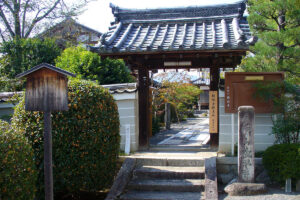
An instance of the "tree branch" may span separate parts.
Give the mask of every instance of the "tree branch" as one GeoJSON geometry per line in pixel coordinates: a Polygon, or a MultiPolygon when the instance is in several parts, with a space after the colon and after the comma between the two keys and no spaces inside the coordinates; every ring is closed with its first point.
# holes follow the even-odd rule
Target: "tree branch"
{"type": "Polygon", "coordinates": [[[262,26],[258,26],[255,28],[261,31],[268,31],[277,32],[277,30],[270,28],[262,26]]]}
{"type": "Polygon", "coordinates": [[[27,38],[30,34],[32,30],[36,24],[38,22],[48,16],[56,7],[61,0],[57,0],[51,8],[45,13],[41,16],[40,17],[36,17],[32,22],[28,30],[25,35],[25,38],[27,38]]]}
{"type": "Polygon", "coordinates": [[[298,46],[300,46],[300,43],[298,39],[296,39],[295,44],[288,46],[286,47],[288,48],[292,48],[298,46]]]}
{"type": "Polygon", "coordinates": [[[2,32],[0,28],[0,33],[2,40],[2,41],[6,42],[4,35],[3,36],[2,32]]]}
{"type": "Polygon", "coordinates": [[[12,13],[14,18],[14,25],[15,31],[15,35],[21,37],[21,31],[20,16],[19,17],[20,10],[20,6],[17,1],[18,0],[13,0],[14,8],[14,12],[12,13]]]}
{"type": "Polygon", "coordinates": [[[14,10],[13,9],[6,0],[3,0],[3,2],[7,8],[12,12],[10,13],[14,13],[14,10]]]}
{"type": "Polygon", "coordinates": [[[26,0],[24,7],[23,15],[22,24],[22,37],[24,37],[24,33],[26,24],[25,19],[26,21],[26,14],[28,6],[28,4],[30,0],[26,0]]]}
{"type": "Polygon", "coordinates": [[[15,34],[11,28],[9,23],[2,9],[2,6],[0,6],[0,16],[3,20],[4,24],[8,30],[11,36],[14,37],[15,35],[15,34]]]}

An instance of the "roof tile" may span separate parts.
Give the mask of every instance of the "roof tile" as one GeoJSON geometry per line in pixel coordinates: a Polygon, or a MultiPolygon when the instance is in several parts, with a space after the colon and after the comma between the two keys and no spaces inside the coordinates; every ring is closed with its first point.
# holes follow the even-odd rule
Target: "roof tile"
{"type": "Polygon", "coordinates": [[[100,53],[119,52],[144,52],[165,51],[188,50],[205,50],[240,49],[247,50],[250,44],[255,42],[255,38],[251,35],[248,22],[243,16],[245,5],[244,0],[234,4],[229,4],[201,7],[174,8],[164,9],[146,9],[142,10],[132,9],[122,9],[115,6],[111,6],[114,15],[116,19],[115,23],[109,28],[110,31],[104,34],[98,46],[100,53]]]}

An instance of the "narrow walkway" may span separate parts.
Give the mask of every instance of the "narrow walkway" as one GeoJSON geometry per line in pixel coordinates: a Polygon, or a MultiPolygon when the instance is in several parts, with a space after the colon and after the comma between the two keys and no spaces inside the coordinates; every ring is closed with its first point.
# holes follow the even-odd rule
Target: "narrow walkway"
{"type": "Polygon", "coordinates": [[[206,117],[203,117],[199,118],[188,118],[187,121],[176,123],[171,124],[171,129],[169,130],[164,130],[156,134],[151,138],[150,139],[150,146],[167,146],[171,147],[178,146],[182,147],[197,146],[202,147],[207,145],[209,141],[210,137],[209,132],[209,119],[206,117]]]}

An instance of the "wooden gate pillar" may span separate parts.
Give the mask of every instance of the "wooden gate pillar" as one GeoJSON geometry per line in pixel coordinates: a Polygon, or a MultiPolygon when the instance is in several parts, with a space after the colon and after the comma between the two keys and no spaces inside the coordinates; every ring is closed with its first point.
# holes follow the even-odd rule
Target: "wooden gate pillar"
{"type": "Polygon", "coordinates": [[[146,149],[148,148],[149,140],[149,125],[148,120],[149,122],[149,73],[147,69],[142,67],[143,66],[139,66],[138,73],[138,93],[139,113],[139,149],[146,149]]]}
{"type": "MultiPolygon", "coordinates": [[[[213,67],[211,68],[210,69],[210,91],[217,91],[217,98],[219,98],[218,96],[219,84],[220,75],[219,68],[217,67],[213,67]]],[[[210,143],[211,147],[218,147],[219,143],[219,133],[213,132],[210,129],[210,143]]],[[[219,99],[217,99],[217,102],[216,109],[217,113],[216,113],[218,117],[217,118],[217,126],[219,126],[219,99]]],[[[219,127],[217,127],[218,132],[219,131],[219,127]]]]}

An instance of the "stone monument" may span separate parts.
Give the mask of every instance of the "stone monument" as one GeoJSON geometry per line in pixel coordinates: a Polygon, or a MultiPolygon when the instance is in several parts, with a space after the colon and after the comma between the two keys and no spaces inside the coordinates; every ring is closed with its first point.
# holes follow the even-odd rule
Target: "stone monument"
{"type": "Polygon", "coordinates": [[[254,145],[254,128],[255,123],[254,119],[255,115],[253,106],[240,106],[238,109],[238,132],[239,130],[238,137],[238,175],[237,182],[231,184],[225,187],[225,191],[231,196],[236,196],[253,195],[265,193],[267,191],[265,184],[261,183],[254,183],[255,179],[255,160],[254,156],[255,152],[254,145]]]}
{"type": "Polygon", "coordinates": [[[250,183],[254,183],[255,179],[255,165],[254,152],[255,154],[254,145],[254,107],[250,106],[241,106],[238,110],[238,132],[239,130],[238,137],[238,182],[250,183]]]}

